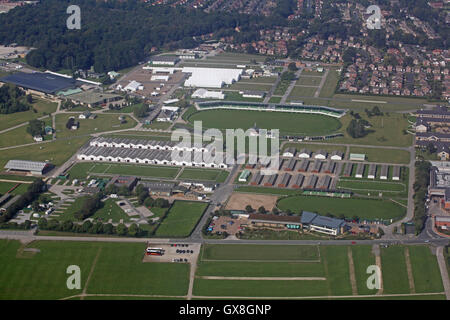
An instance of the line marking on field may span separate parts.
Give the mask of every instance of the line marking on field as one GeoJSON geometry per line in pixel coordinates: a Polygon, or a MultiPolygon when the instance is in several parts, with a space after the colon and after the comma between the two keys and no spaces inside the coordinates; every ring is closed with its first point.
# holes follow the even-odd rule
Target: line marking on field
{"type": "Polygon", "coordinates": [[[100,246],[97,252],[96,256],[91,267],[88,277],[84,286],[84,288],[82,292],[81,300],[84,300],[84,296],[86,296],[86,292],[88,287],[89,282],[95,268],[96,264],[98,260],[98,258],[102,249],[100,246]]]}
{"type": "Polygon", "coordinates": [[[385,104],[388,102],[386,101],[379,101],[365,100],[351,99],[352,102],[357,102],[372,103],[376,103],[385,104]]]}
{"type": "Polygon", "coordinates": [[[411,293],[415,293],[415,287],[413,275],[412,271],[412,267],[410,259],[409,248],[407,247],[405,247],[404,252],[406,265],[408,278],[410,290],[411,293]]]}
{"type": "Polygon", "coordinates": [[[383,295],[383,285],[382,268],[381,257],[380,246],[376,244],[374,244],[372,248],[373,248],[372,250],[375,254],[375,261],[380,271],[380,288],[376,294],[377,295],[383,295]]]}
{"type": "Polygon", "coordinates": [[[234,276],[230,277],[222,276],[197,276],[196,278],[204,279],[209,280],[250,280],[277,281],[325,281],[328,279],[325,277],[238,277],[234,276]]]}
{"type": "Polygon", "coordinates": [[[347,247],[348,250],[347,250],[349,266],[350,279],[352,290],[352,294],[354,295],[358,295],[357,286],[356,280],[354,263],[352,254],[352,250],[351,247],[347,247]]]}

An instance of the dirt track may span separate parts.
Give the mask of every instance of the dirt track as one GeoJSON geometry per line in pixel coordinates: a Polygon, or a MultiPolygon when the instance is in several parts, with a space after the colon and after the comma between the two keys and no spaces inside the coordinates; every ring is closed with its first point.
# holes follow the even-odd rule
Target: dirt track
{"type": "Polygon", "coordinates": [[[271,195],[254,194],[248,193],[233,193],[229,199],[226,206],[226,210],[245,210],[246,205],[251,205],[253,209],[257,209],[262,206],[267,210],[271,210],[276,204],[278,197],[271,195]]]}

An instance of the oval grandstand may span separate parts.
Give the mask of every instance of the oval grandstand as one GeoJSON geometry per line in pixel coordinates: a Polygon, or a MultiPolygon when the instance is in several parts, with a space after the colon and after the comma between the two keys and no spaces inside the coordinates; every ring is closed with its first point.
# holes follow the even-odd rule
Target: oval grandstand
{"type": "Polygon", "coordinates": [[[337,109],[324,106],[301,105],[279,104],[275,104],[252,102],[224,101],[211,101],[203,102],[195,101],[195,107],[197,110],[214,109],[223,109],[246,110],[262,111],[283,112],[303,113],[312,114],[317,114],[324,115],[336,118],[341,118],[346,114],[347,110],[341,109],[337,109]]]}

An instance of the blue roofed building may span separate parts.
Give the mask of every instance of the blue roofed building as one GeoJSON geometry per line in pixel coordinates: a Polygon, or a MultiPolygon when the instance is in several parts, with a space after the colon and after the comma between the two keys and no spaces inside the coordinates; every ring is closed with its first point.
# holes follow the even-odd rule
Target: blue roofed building
{"type": "Polygon", "coordinates": [[[301,221],[302,227],[310,230],[331,235],[338,235],[345,232],[346,224],[344,220],[318,215],[318,214],[306,211],[302,211],[301,221]]]}
{"type": "Polygon", "coordinates": [[[20,72],[0,78],[0,82],[6,83],[13,84],[24,89],[29,93],[52,95],[55,95],[59,92],[74,88],[78,85],[75,79],[68,77],[64,77],[49,73],[43,73],[39,72],[31,73],[24,73],[20,72]]]}

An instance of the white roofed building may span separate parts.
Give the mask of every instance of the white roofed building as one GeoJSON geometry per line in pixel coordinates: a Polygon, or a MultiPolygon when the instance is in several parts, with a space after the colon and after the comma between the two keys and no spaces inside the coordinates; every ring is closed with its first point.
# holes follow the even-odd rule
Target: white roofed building
{"type": "Polygon", "coordinates": [[[184,67],[182,70],[183,73],[189,73],[192,75],[185,81],[184,86],[189,87],[197,87],[216,88],[220,88],[225,85],[229,85],[240,79],[240,77],[244,71],[241,69],[212,68],[206,68],[184,67]]]}
{"type": "Polygon", "coordinates": [[[221,100],[225,98],[224,94],[220,91],[211,91],[201,88],[202,89],[197,89],[192,95],[191,97],[193,98],[206,99],[217,99],[221,100]]]}

